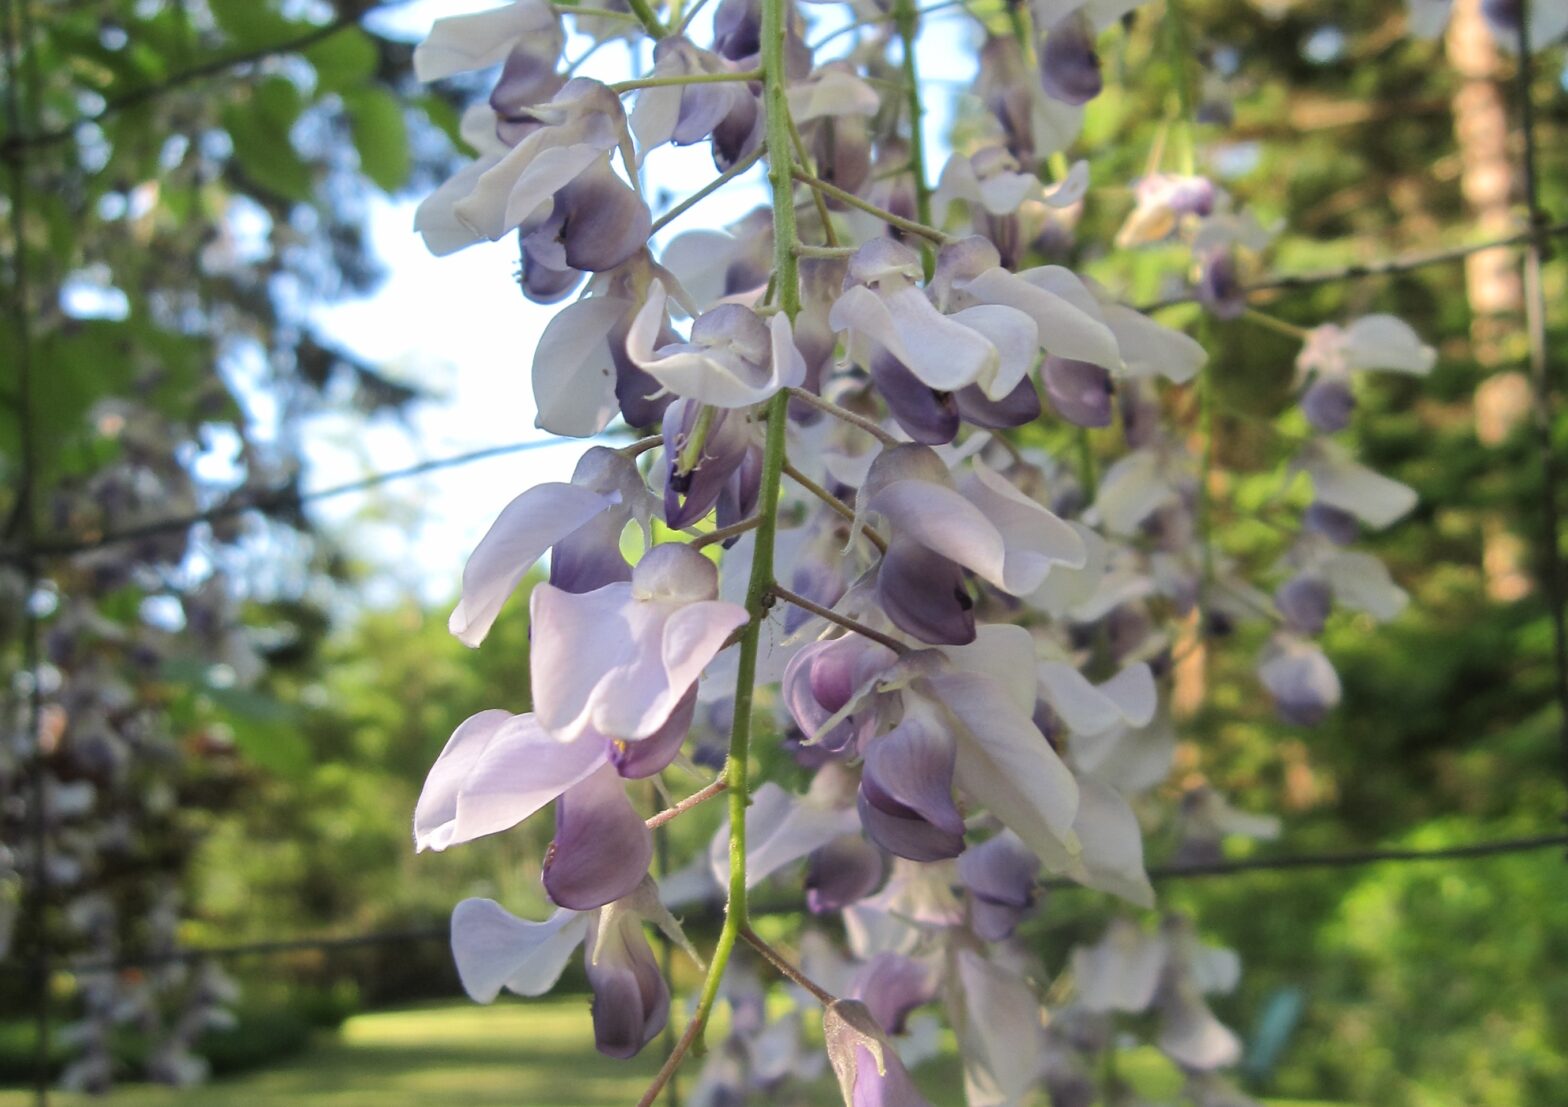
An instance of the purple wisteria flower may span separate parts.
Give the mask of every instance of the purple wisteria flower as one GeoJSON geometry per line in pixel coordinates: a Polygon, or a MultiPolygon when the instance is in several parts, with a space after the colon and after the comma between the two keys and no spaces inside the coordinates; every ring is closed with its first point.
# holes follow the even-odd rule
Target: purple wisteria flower
{"type": "Polygon", "coordinates": [[[750,618],[744,607],[718,599],[718,571],[712,562],[685,544],[667,543],[653,547],[634,567],[629,581],[612,583],[585,593],[572,593],[545,583],[534,588],[531,598],[532,647],[530,661],[535,710],[540,725],[564,742],[594,732],[619,741],[637,741],[657,734],[733,632],[750,618]]]}

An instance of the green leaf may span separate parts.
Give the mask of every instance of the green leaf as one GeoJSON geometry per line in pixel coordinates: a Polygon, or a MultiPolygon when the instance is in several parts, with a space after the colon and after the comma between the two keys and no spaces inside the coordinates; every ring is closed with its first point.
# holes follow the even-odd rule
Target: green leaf
{"type": "Polygon", "coordinates": [[[1183,1090],[1185,1079],[1180,1069],[1154,1046],[1143,1045],[1132,1049],[1119,1051],[1115,1057],[1116,1074],[1139,1098],[1157,1103],[1173,1101],[1183,1090]]]}
{"type": "Polygon", "coordinates": [[[316,70],[318,91],[342,91],[362,85],[375,74],[379,58],[379,53],[372,38],[360,29],[349,27],[308,47],[303,53],[316,70]]]}
{"type": "Polygon", "coordinates": [[[286,19],[266,0],[208,0],[208,6],[221,29],[240,45],[254,47],[285,41],[308,29],[307,25],[286,19]]]}
{"type": "Polygon", "coordinates": [[[387,91],[377,88],[366,88],[344,94],[344,103],[349,116],[362,170],[367,177],[386,192],[395,192],[407,182],[411,169],[411,158],[404,115],[400,102],[387,91]]]}
{"type": "Polygon", "coordinates": [[[275,76],[265,80],[254,89],[249,101],[229,104],[223,109],[222,118],[233,142],[235,157],[245,175],[258,186],[285,199],[306,203],[311,199],[313,180],[310,169],[293,148],[289,133],[304,106],[299,91],[288,79],[275,76]]]}

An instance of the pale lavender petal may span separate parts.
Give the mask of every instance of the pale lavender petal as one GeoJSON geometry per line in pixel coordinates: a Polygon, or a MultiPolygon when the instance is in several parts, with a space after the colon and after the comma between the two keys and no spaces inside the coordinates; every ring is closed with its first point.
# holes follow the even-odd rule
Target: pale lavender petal
{"type": "Polygon", "coordinates": [[[620,537],[627,521],[623,513],[611,510],[597,516],[557,543],[552,549],[549,582],[552,586],[571,593],[591,592],[611,583],[630,581],[633,570],[620,551],[620,537]]]}
{"type": "Polygon", "coordinates": [[[1315,502],[1308,507],[1303,516],[1303,526],[1306,531],[1322,535],[1337,545],[1344,546],[1353,544],[1359,538],[1360,530],[1356,516],[1348,512],[1321,502],[1315,502]]]}
{"type": "Polygon", "coordinates": [[[555,207],[562,220],[560,235],[567,265],[573,268],[590,272],[603,272],[621,265],[644,248],[650,233],[651,217],[643,198],[611,169],[608,155],[599,159],[559,190],[555,198],[555,207]]]}
{"type": "Polygon", "coordinates": [[[925,964],[896,952],[880,952],[857,972],[851,982],[848,998],[862,1001],[876,1022],[891,1035],[903,1035],[908,1015],[916,1008],[935,999],[938,976],[925,964]]]}
{"type": "Polygon", "coordinates": [[[953,394],[959,416],[970,424],[992,429],[1008,429],[1032,423],[1042,415],[1041,402],[1033,381],[1025,377],[1009,394],[998,400],[989,399],[978,386],[967,386],[953,394]]]}
{"type": "Polygon", "coordinates": [[[975,803],[985,806],[1054,870],[1065,871],[1075,867],[1070,841],[1078,800],[1076,781],[1029,716],[1017,708],[1000,685],[983,675],[955,671],[928,678],[935,697],[958,723],[955,783],[975,803]]]}
{"type": "Polygon", "coordinates": [[[967,386],[956,394],[937,391],[918,379],[894,357],[879,348],[871,358],[870,371],[873,383],[900,427],[916,442],[928,445],[936,445],[950,443],[957,434],[960,418],[955,396],[970,392],[983,396],[977,385],[967,386]]]}
{"type": "Polygon", "coordinates": [[[1069,422],[1082,427],[1105,427],[1111,423],[1114,389],[1109,372],[1104,367],[1089,362],[1050,355],[1045,359],[1042,376],[1046,393],[1057,413],[1069,422]]]}
{"type": "Polygon", "coordinates": [[[733,631],[749,618],[744,606],[700,597],[716,594],[718,576],[712,562],[683,543],[657,545],[634,568],[632,581],[573,596],[549,585],[536,586],[531,598],[533,642],[530,658],[535,710],[542,726],[565,741],[591,730],[622,742],[646,738],[658,731],[733,631]]]}
{"type": "Polygon", "coordinates": [[[611,501],[596,492],[570,484],[551,483],[534,486],[514,499],[500,514],[465,565],[461,598],[449,619],[449,631],[467,646],[476,647],[483,641],[505,601],[548,548],[611,507],[611,501]]]}
{"type": "MultiPolygon", "coordinates": [[[[805,857],[838,838],[858,831],[858,821],[853,808],[825,804],[812,794],[797,797],[769,780],[755,789],[746,816],[747,858],[747,886],[752,887],[784,867],[805,857]]],[[[715,837],[710,848],[710,864],[716,880],[722,885],[728,880],[728,832],[726,824],[715,837]]]]}
{"type": "Polygon", "coordinates": [[[1303,572],[1281,585],[1275,594],[1275,603],[1292,628],[1305,635],[1314,636],[1320,633],[1332,608],[1332,594],[1327,583],[1318,577],[1303,572]]]}
{"type": "Polygon", "coordinates": [[[794,721],[809,741],[813,740],[830,749],[842,749],[854,738],[857,728],[852,717],[837,724],[824,734],[817,732],[832,716],[844,709],[874,676],[892,664],[896,657],[887,647],[857,635],[848,635],[841,638],[810,643],[795,653],[786,666],[781,684],[781,696],[794,721]]]}
{"type": "Polygon", "coordinates": [[[667,1024],[670,998],[667,984],[643,932],[641,917],[633,910],[611,907],[592,915],[585,947],[585,967],[593,995],[592,1010],[596,1046],[601,1053],[619,1059],[632,1058],[661,1032],[667,1024]]]}
{"type": "Polygon", "coordinates": [[[678,466],[703,407],[697,400],[681,398],[666,408],[663,425],[667,472],[664,496],[665,521],[672,529],[683,529],[694,524],[714,508],[727,482],[745,458],[752,439],[744,416],[719,409],[713,415],[696,466],[685,472],[680,472],[678,466]]]}
{"type": "Polygon", "coordinates": [[[436,20],[427,38],[415,49],[413,58],[416,77],[423,82],[435,81],[461,72],[488,68],[502,61],[520,39],[531,37],[542,47],[553,37],[557,52],[561,34],[558,17],[547,3],[510,3],[505,6],[467,15],[447,17],[436,20]]]}
{"type": "Polygon", "coordinates": [[[454,960],[464,989],[471,998],[482,1003],[492,1002],[503,987],[525,996],[543,995],[554,986],[573,950],[585,938],[589,917],[576,911],[560,910],[544,922],[529,922],[516,918],[493,900],[472,898],[461,901],[453,911],[450,929],[454,960]]]}
{"type": "Polygon", "coordinates": [[[604,765],[561,795],[556,808],[556,835],[543,864],[543,882],[547,893],[555,904],[583,912],[629,895],[646,877],[653,852],[652,833],[632,806],[614,766],[604,765]]]}
{"type": "Polygon", "coordinates": [[[808,908],[814,915],[837,911],[872,894],[881,882],[885,872],[882,852],[859,835],[845,835],[816,850],[809,856],[804,884],[806,891],[808,908]]]}
{"type": "Polygon", "coordinates": [[[694,685],[677,705],[664,725],[651,736],[634,742],[613,743],[608,758],[623,778],[640,779],[655,775],[669,765],[678,753],[688,733],[695,713],[697,690],[694,685]]]}
{"type": "Polygon", "coordinates": [[[877,580],[877,600],[889,619],[902,630],[926,642],[934,644],[964,644],[975,639],[974,602],[968,591],[960,565],[914,541],[899,541],[895,539],[880,562],[877,580]]]}
{"type": "Polygon", "coordinates": [[[959,857],[957,865],[959,878],[971,895],[971,921],[977,935],[988,941],[1000,941],[1010,937],[1017,925],[1034,904],[1040,861],[1013,832],[1003,831],[984,842],[968,849],[959,857]]]}
{"type": "Polygon", "coordinates": [[[513,827],[592,773],[606,760],[606,743],[593,735],[565,744],[545,733],[530,715],[513,716],[503,711],[485,711],[468,719],[456,729],[430,771],[415,809],[415,848],[438,850],[513,827]]]}
{"type": "Polygon", "coordinates": [[[1039,69],[1042,85],[1048,96],[1068,105],[1082,105],[1098,96],[1103,87],[1099,58],[1096,49],[1094,27],[1083,13],[1075,10],[1051,26],[1039,51],[1039,69]]]}
{"type": "Polygon", "coordinates": [[[924,720],[908,718],[896,728],[871,742],[867,750],[857,806],[868,835],[881,846],[898,856],[920,861],[933,861],[955,856],[963,849],[964,822],[952,798],[955,749],[952,737],[924,720]]]}
{"type": "Polygon", "coordinates": [[[540,336],[532,362],[532,383],[537,410],[536,425],[555,434],[584,438],[603,430],[615,412],[616,398],[612,388],[613,336],[629,317],[633,304],[617,297],[590,297],[566,306],[553,316],[540,336]]]}
{"type": "Polygon", "coordinates": [[[1357,402],[1347,381],[1337,378],[1327,377],[1316,380],[1301,399],[1302,410],[1311,426],[1321,433],[1329,434],[1338,432],[1349,426],[1357,402]]]}
{"type": "Polygon", "coordinates": [[[1340,701],[1341,685],[1336,671],[1322,651],[1308,642],[1286,642],[1282,648],[1260,666],[1259,673],[1264,685],[1273,697],[1277,711],[1285,721],[1301,726],[1316,726],[1340,701]]]}
{"type": "Polygon", "coordinates": [[[969,1102],[997,1105],[1022,1103],[1041,1076],[1041,1052],[1044,1042],[1040,1001],[1028,983],[1015,969],[990,961],[973,949],[961,949],[957,955],[957,971],[953,989],[956,999],[953,1023],[964,1065],[965,1085],[969,1102]]]}
{"type": "Polygon", "coordinates": [[[1001,359],[997,349],[984,335],[938,312],[921,289],[911,286],[879,293],[858,284],[846,290],[833,307],[829,319],[835,330],[851,332],[884,348],[930,388],[948,392],[976,382],[996,372],[1001,359]]]}

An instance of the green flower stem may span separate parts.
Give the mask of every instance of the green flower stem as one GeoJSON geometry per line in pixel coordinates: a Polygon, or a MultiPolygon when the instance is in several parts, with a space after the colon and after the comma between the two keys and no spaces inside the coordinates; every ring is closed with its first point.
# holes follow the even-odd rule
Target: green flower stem
{"type": "MultiPolygon", "coordinates": [[[[910,150],[909,167],[915,182],[917,215],[919,222],[929,227],[933,225],[931,198],[931,190],[927,181],[922,125],[924,115],[915,57],[915,46],[919,28],[919,12],[912,0],[895,0],[893,15],[902,44],[902,64],[910,127],[910,150]]],[[[925,276],[928,281],[934,273],[935,255],[929,244],[923,244],[922,251],[925,276]]]]}
{"type": "Polygon", "coordinates": [[[933,243],[942,244],[950,240],[950,236],[928,224],[904,218],[868,202],[856,195],[813,176],[800,169],[795,174],[796,178],[809,187],[824,194],[876,217],[891,226],[926,239],[933,243]]]}
{"type": "Polygon", "coordinates": [[[1172,80],[1176,91],[1179,120],[1184,138],[1181,156],[1181,172],[1187,176],[1192,176],[1196,169],[1196,115],[1190,70],[1191,48],[1182,0],[1167,0],[1166,19],[1166,39],[1172,80]]]}
{"type": "Polygon", "coordinates": [[[1301,327],[1254,308],[1246,308],[1244,318],[1287,336],[1302,341],[1308,340],[1311,333],[1308,329],[1301,327]]]}
{"type": "Polygon", "coordinates": [[[628,80],[611,85],[612,90],[620,94],[641,89],[722,83],[757,82],[763,79],[763,72],[756,70],[738,72],[702,73],[650,77],[628,80]]]}
{"type": "MultiPolygon", "coordinates": [[[[727,964],[741,934],[747,927],[746,814],[750,801],[749,754],[755,677],[762,620],[773,600],[774,551],[782,472],[785,464],[788,393],[781,390],[768,401],[758,523],[746,604],[751,617],[740,633],[732,728],[725,772],[729,805],[729,887],[725,917],[699,997],[697,1008],[676,1046],[638,1104],[650,1107],[688,1053],[700,1049],[703,1031],[715,1003],[727,964]]],[[[793,322],[800,306],[790,127],[786,90],[786,0],[763,0],[761,37],[769,171],[772,194],[774,245],[774,285],[779,309],[793,322]]]]}
{"type": "Polygon", "coordinates": [[[628,0],[628,5],[633,13],[652,37],[656,40],[663,39],[668,33],[666,29],[653,11],[647,0],[628,0]]]}

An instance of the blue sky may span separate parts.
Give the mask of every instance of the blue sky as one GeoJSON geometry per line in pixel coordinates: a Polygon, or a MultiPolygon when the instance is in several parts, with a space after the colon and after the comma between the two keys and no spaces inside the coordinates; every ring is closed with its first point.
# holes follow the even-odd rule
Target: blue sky
{"type": "MultiPolygon", "coordinates": [[[[482,244],[446,258],[431,258],[412,228],[415,202],[378,199],[370,207],[370,241],[389,276],[369,298],[321,306],[312,315],[331,339],[433,394],[413,407],[406,421],[322,418],[304,430],[308,487],[321,487],[425,460],[501,444],[550,438],[535,427],[530,372],[537,337],[557,308],[532,305],[521,296],[511,275],[516,263],[515,243],[482,244]]],[[[317,504],[316,517],[339,534],[350,549],[381,570],[371,602],[411,590],[431,602],[453,596],[465,557],[506,502],[535,483],[567,479],[587,442],[564,439],[550,446],[385,486],[371,496],[349,496],[317,504]]],[[[973,52],[963,49],[964,25],[949,12],[923,39],[917,56],[924,77],[967,84],[973,78],[973,52]]],[[[651,196],[666,188],[678,198],[704,185],[716,174],[707,148],[703,145],[680,150],[665,147],[648,158],[645,175],[651,196]]],[[[756,170],[708,199],[670,228],[665,237],[687,230],[723,226],[768,199],[756,170]]],[[[412,40],[422,37],[436,17],[497,6],[465,0],[420,0],[393,12],[375,29],[412,40]]],[[[583,72],[608,81],[631,75],[626,50],[610,45],[597,53],[583,72]]],[[[929,150],[944,150],[949,116],[941,102],[926,117],[929,150]]],[[[828,30],[849,18],[850,8],[836,4],[805,6],[807,16],[828,30]]],[[[589,40],[568,43],[567,57],[579,55],[589,40]]],[[[691,36],[700,44],[710,37],[705,27],[691,36]]],[[[932,177],[941,167],[933,156],[932,177]]]]}

